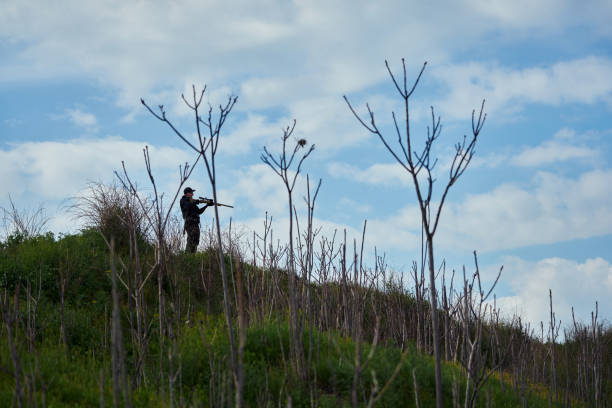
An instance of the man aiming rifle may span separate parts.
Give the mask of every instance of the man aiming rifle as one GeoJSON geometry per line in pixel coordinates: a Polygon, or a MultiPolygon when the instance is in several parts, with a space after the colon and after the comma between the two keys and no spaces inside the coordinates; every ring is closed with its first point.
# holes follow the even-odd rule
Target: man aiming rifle
{"type": "Polygon", "coordinates": [[[207,207],[216,205],[234,208],[230,205],[216,203],[211,199],[200,197],[196,199],[193,198],[194,189],[188,187],[184,189],[184,194],[180,201],[180,206],[184,221],[184,230],[187,234],[186,252],[195,253],[199,244],[200,236],[200,215],[205,211],[207,207]],[[200,208],[197,204],[205,204],[205,206],[200,208]]]}

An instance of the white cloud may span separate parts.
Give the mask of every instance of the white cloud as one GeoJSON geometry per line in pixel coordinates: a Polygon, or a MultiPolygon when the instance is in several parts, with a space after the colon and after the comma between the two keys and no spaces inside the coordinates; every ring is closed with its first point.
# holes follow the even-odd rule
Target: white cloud
{"type": "MultiPolygon", "coordinates": [[[[11,145],[7,150],[0,150],[0,178],[5,181],[2,187],[3,195],[11,194],[20,195],[25,193],[35,194],[38,199],[64,199],[80,191],[88,180],[112,180],[114,170],[121,170],[121,161],[125,161],[128,169],[137,180],[147,180],[144,176],[143,144],[139,142],[132,142],[117,138],[106,138],[104,139],[78,139],[61,142],[29,142],[11,145]]],[[[179,165],[193,158],[181,149],[166,147],[150,147],[150,154],[154,170],[172,174],[179,165]]]]}
{"type": "MultiPolygon", "coordinates": [[[[477,156],[473,158],[470,168],[484,167],[488,168],[513,167],[535,167],[544,168],[553,164],[568,162],[589,164],[593,167],[598,167],[602,162],[602,151],[589,139],[593,136],[588,134],[577,134],[574,130],[567,128],[562,128],[552,138],[534,146],[523,146],[518,153],[492,153],[483,157],[477,156]]],[[[447,170],[450,166],[451,158],[445,160],[441,168],[447,170]]],[[[511,150],[518,150],[514,146],[511,150]]]]}
{"type": "Polygon", "coordinates": [[[482,18],[491,20],[495,23],[505,27],[511,27],[519,29],[534,29],[538,32],[545,31],[557,31],[564,27],[579,26],[589,20],[593,22],[592,29],[600,30],[604,33],[610,34],[604,22],[612,11],[610,3],[604,0],[594,1],[587,4],[578,4],[570,0],[543,0],[536,2],[525,0],[520,0],[509,2],[502,0],[467,0],[467,5],[482,18]]]}
{"type": "Polygon", "coordinates": [[[584,146],[577,146],[557,141],[547,141],[540,145],[532,148],[527,148],[511,159],[515,165],[523,167],[532,167],[541,166],[557,162],[561,162],[573,160],[594,160],[598,154],[597,150],[584,146]]]}
{"type": "Polygon", "coordinates": [[[316,81],[316,77],[306,75],[284,76],[277,75],[273,77],[272,72],[267,75],[253,76],[243,81],[240,87],[240,100],[241,104],[240,109],[264,109],[272,107],[283,106],[298,99],[310,97],[319,90],[316,81]]]}
{"type": "Polygon", "coordinates": [[[77,127],[81,128],[86,131],[91,132],[95,132],[99,129],[97,128],[98,122],[96,115],[92,113],[84,111],[78,108],[72,109],[64,109],[63,113],[59,114],[52,113],[48,115],[49,118],[56,121],[68,122],[77,127]]]}
{"type": "Polygon", "coordinates": [[[67,109],[65,112],[66,115],[73,124],[77,126],[84,127],[94,127],[97,123],[97,119],[95,115],[91,113],[84,112],[79,109],[67,109]]]}
{"type": "MultiPolygon", "coordinates": [[[[59,5],[46,2],[9,1],[0,4],[0,39],[17,46],[0,68],[0,81],[23,81],[45,78],[92,78],[117,95],[117,104],[128,111],[124,118],[127,122],[145,112],[138,102],[142,96],[153,106],[164,103],[172,114],[185,115],[186,109],[176,95],[206,81],[214,91],[205,98],[215,105],[232,92],[241,96],[235,110],[252,113],[231,134],[235,152],[241,152],[258,143],[264,144],[294,117],[298,120],[297,132],[326,151],[356,144],[367,136],[351,116],[340,97],[344,94],[353,95],[381,84],[392,90],[383,62],[388,58],[397,73],[400,57],[408,57],[409,77],[415,75],[423,60],[433,61],[433,78],[449,85],[452,93],[439,105],[454,118],[465,118],[482,97],[489,97],[489,112],[510,111],[526,101],[556,103],[577,101],[588,103],[610,100],[609,74],[611,64],[608,59],[594,57],[559,63],[549,67],[515,70],[477,63],[445,66],[454,53],[472,49],[491,33],[501,31],[510,36],[523,29],[563,30],[584,22],[603,27],[598,35],[606,36],[608,7],[579,7],[567,2],[542,18],[543,5],[521,6],[496,2],[484,5],[479,1],[450,2],[435,11],[435,24],[431,24],[432,5],[393,1],[381,4],[355,4],[351,2],[287,2],[270,0],[263,3],[243,2],[204,2],[185,0],[155,4],[110,1],[84,5],[81,1],[66,0],[59,5]],[[276,117],[270,118],[262,110],[276,108],[276,117]],[[363,27],[377,27],[374,32],[363,27]]],[[[76,124],[92,127],[97,123],[93,114],[76,110],[68,112],[76,124]]],[[[380,104],[368,97],[374,108],[387,113],[389,104],[380,104]]],[[[378,121],[390,120],[384,115],[378,115],[378,121]]]]}
{"type": "Polygon", "coordinates": [[[359,125],[352,116],[345,103],[338,95],[300,100],[289,105],[289,115],[298,120],[295,132],[295,137],[307,139],[310,144],[315,144],[320,152],[332,153],[344,147],[357,145],[369,136],[359,125]]]}
{"type": "MultiPolygon", "coordinates": [[[[467,196],[463,201],[446,203],[441,216],[439,230],[436,234],[436,240],[440,249],[464,252],[476,250],[480,252],[517,248],[540,244],[547,244],[612,234],[612,170],[595,170],[583,173],[575,179],[566,178],[547,172],[537,172],[532,181],[532,186],[523,187],[512,183],[503,184],[488,192],[467,196]]],[[[376,239],[392,248],[413,249],[419,245],[420,227],[420,214],[417,206],[409,205],[391,216],[371,220],[376,239]]]]}
{"type": "MultiPolygon", "coordinates": [[[[302,96],[333,95],[357,91],[387,79],[382,62],[386,57],[395,62],[404,55],[418,65],[426,59],[442,63],[453,53],[469,49],[492,33],[504,32],[508,36],[527,28],[553,33],[587,22],[597,36],[609,35],[608,20],[610,9],[603,1],[592,7],[565,2],[562,6],[507,4],[475,1],[449,2],[442,7],[393,1],[382,4],[361,4],[357,6],[352,2],[300,2],[268,1],[255,3],[247,1],[207,2],[184,0],[174,2],[142,3],[109,1],[86,4],[73,0],[50,4],[44,1],[21,2],[8,0],[0,4],[0,36],[12,44],[17,44],[22,48],[4,61],[0,77],[11,81],[43,78],[73,76],[92,78],[119,91],[118,104],[136,110],[140,96],[155,97],[169,90],[176,91],[193,82],[207,81],[215,88],[228,86],[245,94],[246,106],[290,103],[299,100],[302,96]],[[374,31],[363,27],[377,27],[374,31]]],[[[592,93],[586,85],[575,88],[575,92],[592,93]]],[[[555,76],[565,78],[563,71],[555,76]]]]}
{"type": "MultiPolygon", "coordinates": [[[[231,154],[231,155],[248,153],[254,147],[262,150],[264,145],[268,146],[280,144],[278,141],[282,135],[282,129],[288,125],[291,121],[281,119],[274,122],[269,122],[263,115],[248,114],[246,118],[241,121],[237,122],[236,126],[224,137],[220,145],[220,149],[226,154],[231,154]],[[261,144],[258,146],[254,145],[257,143],[261,144]]],[[[292,141],[293,147],[296,143],[292,141]]]]}
{"type": "Polygon", "coordinates": [[[441,243],[448,248],[485,251],[515,248],[538,244],[545,244],[603,235],[612,233],[612,196],[611,192],[612,170],[602,171],[597,170],[583,173],[575,179],[566,178],[545,172],[539,172],[534,177],[532,188],[522,188],[514,184],[504,184],[489,192],[468,196],[463,202],[447,204],[443,211],[440,229],[438,236],[441,243]]]}
{"type": "MultiPolygon", "coordinates": [[[[77,218],[74,213],[70,212],[67,207],[68,203],[64,202],[59,205],[57,209],[49,219],[46,229],[57,234],[61,234],[74,233],[85,226],[84,220],[77,218]]],[[[83,194],[87,193],[83,190],[83,194]]]]}
{"type": "MultiPolygon", "coordinates": [[[[275,217],[288,217],[288,195],[285,185],[280,177],[265,163],[244,166],[227,174],[227,182],[220,190],[219,195],[229,202],[243,202],[243,208],[253,208],[258,215],[263,219],[266,212],[275,217]]],[[[303,198],[307,195],[306,175],[300,172],[292,194],[293,204],[301,214],[305,206],[303,198]]],[[[316,186],[311,178],[310,182],[311,194],[313,194],[316,186]]],[[[289,172],[290,180],[293,176],[294,172],[289,172]]]]}
{"type": "MultiPolygon", "coordinates": [[[[516,312],[531,323],[532,328],[539,328],[539,322],[543,321],[545,330],[550,318],[549,289],[552,289],[553,308],[557,321],[561,320],[563,328],[572,325],[571,307],[574,307],[576,320],[590,323],[590,312],[595,310],[595,302],[598,301],[600,318],[610,319],[612,310],[610,295],[612,291],[612,264],[601,258],[587,259],[583,263],[561,258],[548,258],[533,262],[514,257],[506,258],[502,280],[509,285],[514,294],[496,299],[498,304],[508,315],[516,312]]],[[[564,332],[560,331],[561,339],[564,332]]]]}
{"type": "MultiPolygon", "coordinates": [[[[229,182],[219,192],[219,197],[228,202],[235,203],[236,211],[233,221],[237,228],[250,233],[255,230],[260,236],[263,232],[263,221],[266,214],[273,219],[274,240],[280,239],[282,245],[287,244],[288,238],[289,221],[288,212],[288,197],[286,189],[280,177],[271,170],[268,165],[261,163],[256,165],[245,166],[232,172],[229,176],[229,182]]],[[[361,240],[361,232],[351,226],[318,217],[318,208],[315,206],[315,217],[313,224],[316,229],[321,228],[320,236],[332,237],[335,230],[339,234],[346,229],[348,238],[351,243],[353,239],[361,240]]],[[[306,186],[306,179],[305,175],[300,175],[293,192],[293,204],[298,213],[300,228],[304,231],[306,220],[306,206],[303,198],[307,195],[306,186]]],[[[374,230],[369,225],[366,240],[369,248],[378,243],[374,230]]],[[[316,187],[315,182],[311,178],[311,195],[316,187]]],[[[297,224],[294,224],[295,232],[297,237],[297,224]]]]}
{"type": "Polygon", "coordinates": [[[371,205],[356,201],[347,197],[343,197],[338,201],[337,206],[338,209],[350,209],[351,211],[355,211],[359,213],[364,213],[369,212],[373,209],[371,205]]]}
{"type": "Polygon", "coordinates": [[[440,101],[433,104],[436,108],[452,118],[468,118],[473,108],[479,107],[482,99],[486,99],[486,110],[490,117],[499,118],[516,115],[529,103],[535,103],[551,105],[559,105],[565,103],[581,103],[586,104],[605,103],[612,107],[612,83],[609,79],[612,74],[612,62],[609,58],[592,56],[568,61],[562,61],[549,66],[515,69],[494,65],[474,62],[454,65],[437,65],[432,70],[433,76],[448,87],[450,92],[440,101]]]}
{"type": "MultiPolygon", "coordinates": [[[[601,150],[585,143],[586,135],[577,135],[575,131],[567,128],[562,128],[552,138],[534,146],[523,146],[518,153],[492,153],[484,157],[475,156],[470,165],[471,169],[483,167],[489,168],[512,167],[525,167],[544,168],[556,163],[570,162],[591,164],[591,167],[598,167],[601,157],[601,150]]],[[[335,178],[343,178],[367,184],[391,186],[412,186],[412,181],[405,169],[395,162],[374,164],[364,169],[343,162],[330,162],[327,167],[328,174],[335,178]]],[[[438,174],[444,175],[448,172],[454,156],[454,150],[448,149],[442,154],[434,172],[434,177],[438,174]]]]}
{"type": "MultiPolygon", "coordinates": [[[[11,195],[18,205],[34,200],[51,205],[59,205],[65,200],[82,194],[88,181],[99,181],[107,183],[114,179],[113,170],[121,171],[121,162],[125,161],[128,174],[145,194],[151,191],[150,182],[144,167],[143,152],[144,144],[117,138],[99,139],[78,139],[61,142],[31,142],[10,145],[6,150],[0,150],[0,179],[5,180],[0,191],[0,206],[11,195]]],[[[245,165],[234,170],[217,169],[219,174],[223,173],[223,183],[219,192],[220,200],[228,204],[242,203],[241,216],[252,216],[254,211],[262,219],[266,212],[278,219],[287,217],[287,193],[282,181],[266,164],[245,165]]],[[[191,152],[171,147],[149,146],[151,162],[159,192],[164,192],[167,197],[175,193],[178,182],[178,166],[196,158],[191,152]]],[[[203,170],[201,161],[187,184],[197,189],[201,195],[210,195],[207,178],[201,179],[203,170]]],[[[73,227],[59,206],[50,225],[55,232],[74,231],[73,227]]],[[[294,192],[294,203],[303,212],[303,198],[306,193],[305,176],[299,176],[294,192]]],[[[228,211],[223,214],[224,222],[234,212],[228,211]]]]}
{"type": "MultiPolygon", "coordinates": [[[[285,112],[280,116],[271,117],[264,114],[249,113],[243,118],[237,120],[225,136],[220,148],[226,154],[232,155],[249,153],[254,147],[256,152],[261,152],[264,145],[272,152],[279,152],[282,146],[280,141],[283,134],[283,130],[292,125],[293,119],[297,120],[292,139],[287,143],[292,149],[296,141],[302,138],[306,140],[309,146],[315,144],[317,155],[333,155],[343,148],[357,146],[370,136],[356,121],[339,95],[314,98],[306,98],[290,103],[284,108],[285,112]]],[[[375,100],[385,102],[384,98],[378,97],[375,100]]]]}
{"type": "Polygon", "coordinates": [[[335,162],[331,162],[327,168],[329,175],[335,178],[344,178],[363,183],[388,186],[404,186],[411,185],[412,180],[406,170],[397,163],[378,163],[362,170],[355,166],[345,163],[335,162]]]}
{"type": "Polygon", "coordinates": [[[398,213],[382,219],[372,219],[368,220],[368,235],[376,245],[384,250],[400,249],[404,251],[413,251],[420,248],[421,240],[420,229],[421,225],[420,220],[420,213],[417,207],[413,206],[402,208],[398,213]]]}
{"type": "Polygon", "coordinates": [[[541,145],[526,147],[520,152],[509,159],[510,164],[523,167],[539,167],[558,162],[576,161],[581,162],[596,162],[600,157],[601,151],[584,143],[585,135],[578,135],[574,130],[567,128],[562,128],[555,134],[551,140],[544,141],[541,145]]]}
{"type": "MultiPolygon", "coordinates": [[[[287,206],[287,193],[284,185],[280,177],[270,168],[265,164],[261,163],[242,168],[234,172],[231,177],[234,182],[230,183],[231,187],[223,189],[220,194],[229,201],[234,202],[241,201],[258,210],[263,215],[267,211],[272,215],[277,216],[282,215],[288,211],[287,206]]],[[[297,190],[293,197],[302,197],[297,190]]]]}

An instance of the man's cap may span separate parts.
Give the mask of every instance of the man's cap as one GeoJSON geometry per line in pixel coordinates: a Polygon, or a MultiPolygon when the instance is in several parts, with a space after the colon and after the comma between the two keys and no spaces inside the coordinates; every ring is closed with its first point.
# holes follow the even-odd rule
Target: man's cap
{"type": "Polygon", "coordinates": [[[191,193],[195,192],[196,190],[193,189],[189,187],[188,187],[184,189],[184,194],[191,193]]]}

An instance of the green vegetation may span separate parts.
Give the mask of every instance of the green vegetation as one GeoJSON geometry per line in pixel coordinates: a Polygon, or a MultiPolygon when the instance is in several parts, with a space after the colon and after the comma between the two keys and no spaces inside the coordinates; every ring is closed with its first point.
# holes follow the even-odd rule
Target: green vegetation
{"type": "MultiPolygon", "coordinates": [[[[111,286],[109,277],[110,262],[105,242],[96,231],[86,230],[79,234],[56,237],[50,234],[35,237],[11,236],[0,247],[0,272],[4,318],[0,334],[0,406],[17,405],[14,354],[18,359],[18,375],[24,405],[69,406],[100,406],[102,399],[106,406],[113,406],[113,381],[111,373],[111,286]],[[66,277],[64,310],[60,307],[61,277],[66,277]],[[11,351],[8,332],[10,326],[15,351],[11,351]],[[65,345],[61,333],[62,319],[65,327],[65,345]]],[[[228,367],[229,345],[225,324],[221,314],[222,294],[212,251],[196,254],[172,255],[162,289],[167,294],[169,331],[162,345],[157,334],[159,317],[154,306],[157,284],[154,275],[144,297],[150,305],[149,340],[141,383],[136,385],[135,366],[137,351],[134,344],[130,320],[135,317],[125,292],[121,297],[121,317],[130,400],[136,406],[174,406],[232,405],[232,381],[228,367]]],[[[350,406],[354,376],[356,341],[337,330],[304,329],[303,334],[304,355],[310,359],[309,381],[293,378],[287,368],[290,343],[287,314],[277,309],[272,315],[262,320],[251,319],[243,352],[244,376],[244,401],[249,406],[276,406],[291,399],[293,406],[350,406]]],[[[418,351],[412,342],[405,345],[405,355],[402,360],[402,350],[388,339],[377,344],[360,380],[360,401],[367,402],[375,382],[380,390],[392,375],[398,363],[402,361],[397,376],[375,406],[415,406],[415,377],[420,407],[435,406],[435,376],[432,356],[418,351]]],[[[550,393],[545,387],[533,384],[521,392],[507,381],[502,385],[496,375],[490,378],[480,393],[477,406],[514,407],[525,403],[530,407],[547,406],[550,393]]],[[[450,407],[454,398],[463,401],[465,377],[459,364],[444,363],[443,370],[445,404],[450,407]]],[[[372,347],[371,342],[362,345],[362,362],[366,361],[372,347]]],[[[261,270],[248,266],[243,268],[246,274],[262,274],[261,270]]],[[[118,248],[129,259],[125,248],[118,248]]],[[[560,356],[564,346],[558,345],[560,356]]]]}

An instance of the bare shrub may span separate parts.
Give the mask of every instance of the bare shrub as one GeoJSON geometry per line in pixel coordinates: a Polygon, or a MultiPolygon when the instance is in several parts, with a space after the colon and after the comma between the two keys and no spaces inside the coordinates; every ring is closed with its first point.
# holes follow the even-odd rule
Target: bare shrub
{"type": "Polygon", "coordinates": [[[50,218],[46,216],[44,207],[40,205],[34,210],[23,209],[21,210],[17,208],[11,196],[9,194],[9,208],[0,207],[2,211],[2,218],[6,235],[19,235],[25,237],[32,237],[42,234],[50,218]]]}
{"type": "Polygon", "coordinates": [[[84,224],[85,228],[91,228],[96,230],[102,235],[109,246],[111,236],[115,238],[115,248],[128,248],[132,236],[139,240],[146,240],[149,229],[145,221],[145,211],[138,203],[135,197],[123,188],[114,183],[105,185],[101,182],[90,182],[84,194],[75,198],[69,210],[84,224]]]}

